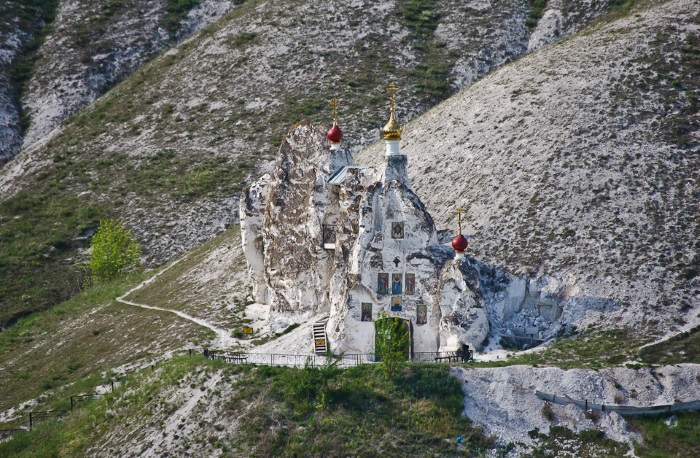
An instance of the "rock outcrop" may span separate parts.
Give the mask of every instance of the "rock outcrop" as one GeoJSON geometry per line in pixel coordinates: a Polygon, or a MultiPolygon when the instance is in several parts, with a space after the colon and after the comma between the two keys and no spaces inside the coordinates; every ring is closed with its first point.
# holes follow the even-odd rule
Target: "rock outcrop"
{"type": "Polygon", "coordinates": [[[535,390],[597,404],[638,406],[645,407],[695,401],[700,398],[700,385],[696,382],[700,374],[700,365],[684,364],[677,366],[664,366],[652,368],[632,369],[619,367],[601,369],[597,371],[578,369],[564,370],[552,367],[536,368],[525,366],[515,366],[500,368],[453,368],[450,372],[462,382],[465,394],[464,415],[483,426],[487,434],[492,434],[501,444],[518,443],[527,446],[537,445],[537,440],[529,432],[536,429],[546,434],[552,426],[564,426],[575,432],[590,429],[603,431],[608,438],[630,444],[641,439],[624,418],[616,413],[588,412],[578,406],[549,404],[549,413],[545,413],[545,401],[535,396],[535,390]]]}
{"type": "Polygon", "coordinates": [[[180,17],[168,18],[170,5],[164,1],[155,2],[140,0],[133,1],[128,5],[115,2],[107,6],[84,0],[65,0],[60,3],[57,16],[49,33],[39,51],[34,73],[22,101],[23,109],[32,121],[24,137],[23,148],[27,148],[47,135],[67,118],[98,98],[107,90],[174,42],[217,20],[235,6],[232,0],[217,1],[205,0],[188,12],[183,25],[179,25],[180,17]],[[165,21],[175,21],[170,31],[165,28],[165,21]]]}
{"type": "Polygon", "coordinates": [[[271,173],[246,190],[240,205],[242,241],[254,285],[254,294],[257,301],[271,306],[272,313],[294,313],[302,319],[329,311],[327,333],[331,351],[368,354],[374,351],[374,321],[388,315],[405,320],[411,327],[412,350],[416,352],[455,351],[465,344],[479,349],[492,328],[501,333],[524,338],[526,329],[537,327],[533,337],[538,338],[549,331],[562,315],[558,300],[540,293],[546,285],[535,286],[470,258],[455,262],[453,249],[440,244],[432,218],[418,196],[411,190],[406,173],[410,166],[405,155],[387,155],[384,166],[377,169],[357,167],[347,151],[328,147],[321,130],[305,124],[292,129],[282,144],[279,157],[271,173]]]}

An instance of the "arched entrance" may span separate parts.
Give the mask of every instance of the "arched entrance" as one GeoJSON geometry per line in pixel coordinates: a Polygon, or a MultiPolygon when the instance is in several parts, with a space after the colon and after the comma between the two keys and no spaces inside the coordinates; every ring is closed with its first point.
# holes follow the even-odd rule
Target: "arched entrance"
{"type": "Polygon", "coordinates": [[[413,356],[413,346],[412,333],[413,329],[411,321],[396,317],[379,318],[374,322],[375,328],[375,361],[380,361],[383,353],[388,351],[397,352],[402,352],[407,360],[412,360],[413,356]]]}

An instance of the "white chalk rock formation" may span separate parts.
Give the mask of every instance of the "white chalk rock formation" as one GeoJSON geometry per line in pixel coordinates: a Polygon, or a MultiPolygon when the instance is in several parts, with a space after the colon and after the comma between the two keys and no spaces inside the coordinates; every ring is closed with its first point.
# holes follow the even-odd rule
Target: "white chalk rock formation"
{"type": "Polygon", "coordinates": [[[490,330],[476,268],[467,262],[454,262],[452,249],[439,244],[433,220],[418,197],[409,187],[406,173],[407,157],[399,154],[388,157],[383,170],[356,167],[349,153],[341,149],[329,149],[322,130],[308,125],[300,125],[291,130],[281,147],[279,157],[270,177],[265,177],[245,191],[241,200],[242,238],[253,281],[256,300],[271,306],[272,312],[293,312],[306,316],[330,311],[326,329],[329,346],[332,352],[371,353],[374,349],[374,321],[388,315],[404,320],[411,331],[411,351],[416,352],[452,351],[464,344],[479,348],[490,330]]]}

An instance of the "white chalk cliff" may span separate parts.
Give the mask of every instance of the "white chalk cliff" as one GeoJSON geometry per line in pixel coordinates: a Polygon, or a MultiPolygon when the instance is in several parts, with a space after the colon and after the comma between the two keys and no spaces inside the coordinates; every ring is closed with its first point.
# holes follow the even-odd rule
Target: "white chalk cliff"
{"type": "Polygon", "coordinates": [[[283,142],[273,171],[245,190],[240,206],[242,242],[253,282],[256,301],[271,306],[272,313],[292,313],[304,318],[329,313],[326,328],[329,349],[335,353],[372,353],[374,349],[374,321],[384,316],[397,317],[406,321],[411,330],[411,348],[413,352],[455,351],[465,344],[479,349],[491,330],[510,335],[513,328],[541,337],[562,314],[556,294],[549,301],[540,299],[546,284],[532,292],[525,281],[485,265],[470,257],[455,261],[454,249],[438,242],[438,233],[432,218],[418,196],[411,190],[407,175],[408,159],[390,145],[382,168],[357,167],[350,154],[337,145],[331,147],[321,128],[303,124],[294,127],[283,142]]]}

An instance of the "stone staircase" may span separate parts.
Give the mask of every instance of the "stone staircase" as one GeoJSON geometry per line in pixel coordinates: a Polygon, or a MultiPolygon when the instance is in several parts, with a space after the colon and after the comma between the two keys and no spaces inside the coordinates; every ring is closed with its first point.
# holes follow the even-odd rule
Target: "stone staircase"
{"type": "Polygon", "coordinates": [[[312,329],[313,339],[313,343],[315,354],[324,356],[327,352],[327,340],[326,327],[329,318],[328,314],[324,314],[314,323],[312,329]]]}

